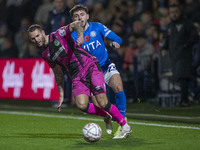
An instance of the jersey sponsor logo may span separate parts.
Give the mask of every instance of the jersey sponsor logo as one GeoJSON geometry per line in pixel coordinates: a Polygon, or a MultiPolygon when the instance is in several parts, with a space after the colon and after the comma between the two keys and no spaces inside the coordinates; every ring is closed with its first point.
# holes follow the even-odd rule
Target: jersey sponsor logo
{"type": "Polygon", "coordinates": [[[91,38],[87,35],[84,37],[85,41],[89,41],[90,39],[91,38]]]}
{"type": "Polygon", "coordinates": [[[56,52],[52,59],[54,62],[57,58],[65,48],[62,46],[63,47],[59,47],[58,51],[56,52]]]}
{"type": "Polygon", "coordinates": [[[54,87],[54,74],[52,70],[53,69],[49,69],[49,73],[46,73],[44,72],[45,68],[44,70],[45,66],[45,63],[43,62],[36,61],[36,62],[33,68],[31,75],[32,80],[31,89],[32,89],[34,93],[38,93],[38,89],[44,89],[43,92],[43,98],[49,99],[51,95],[51,92],[54,87]]]}
{"type": "Polygon", "coordinates": [[[61,36],[65,36],[66,35],[66,31],[65,31],[64,27],[63,27],[59,29],[59,35],[61,36]]]}
{"type": "Polygon", "coordinates": [[[88,51],[94,50],[100,46],[102,44],[97,40],[92,42],[91,42],[88,44],[84,45],[84,47],[83,48],[88,51]]]}
{"type": "Polygon", "coordinates": [[[20,97],[21,89],[22,87],[23,89],[24,83],[24,72],[22,67],[20,67],[18,73],[16,72],[15,67],[15,62],[13,62],[7,61],[5,67],[4,67],[2,75],[3,81],[2,87],[6,93],[8,92],[9,88],[10,88],[14,89],[13,93],[13,97],[15,98],[19,98],[20,97]]]}
{"type": "Polygon", "coordinates": [[[96,37],[96,32],[95,31],[91,31],[90,34],[91,37],[96,37]]]}
{"type": "Polygon", "coordinates": [[[55,46],[59,46],[60,44],[61,43],[57,40],[55,40],[54,43],[55,46]]]}

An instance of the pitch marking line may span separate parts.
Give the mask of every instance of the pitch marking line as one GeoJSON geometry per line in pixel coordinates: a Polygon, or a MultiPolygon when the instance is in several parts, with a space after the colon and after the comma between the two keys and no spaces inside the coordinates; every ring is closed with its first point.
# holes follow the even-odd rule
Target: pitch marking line
{"type": "MultiPolygon", "coordinates": [[[[101,119],[95,119],[91,118],[79,117],[66,116],[54,115],[43,114],[37,113],[27,113],[23,112],[7,111],[0,111],[0,114],[9,114],[20,115],[35,116],[43,117],[56,118],[72,119],[80,120],[84,120],[97,121],[104,121],[101,119]]],[[[200,127],[184,126],[169,125],[159,124],[150,123],[134,122],[127,122],[130,124],[143,125],[150,126],[165,127],[172,128],[176,128],[191,129],[200,130],[200,127]]]]}
{"type": "Polygon", "coordinates": [[[136,116],[140,116],[151,117],[155,117],[160,118],[160,117],[164,118],[177,119],[185,119],[189,120],[190,119],[200,119],[200,117],[192,117],[178,116],[163,115],[153,114],[149,114],[135,113],[126,113],[127,115],[136,116]]]}

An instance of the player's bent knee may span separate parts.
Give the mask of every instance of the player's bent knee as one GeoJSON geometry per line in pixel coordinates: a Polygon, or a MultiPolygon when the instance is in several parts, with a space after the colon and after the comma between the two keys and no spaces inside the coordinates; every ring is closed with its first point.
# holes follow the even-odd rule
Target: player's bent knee
{"type": "Polygon", "coordinates": [[[106,94],[100,94],[95,96],[98,103],[101,108],[104,108],[108,102],[108,100],[106,94]]]}
{"type": "Polygon", "coordinates": [[[85,112],[89,106],[88,105],[88,101],[87,103],[82,101],[76,101],[76,105],[80,110],[85,112]]]}
{"type": "Polygon", "coordinates": [[[83,104],[81,105],[76,106],[82,111],[85,112],[87,112],[89,108],[89,105],[87,104],[83,104]]]}
{"type": "Polygon", "coordinates": [[[100,102],[102,103],[99,103],[99,105],[101,108],[105,108],[107,103],[103,102],[105,103],[100,102]]]}
{"type": "Polygon", "coordinates": [[[116,86],[115,84],[114,91],[115,93],[123,91],[123,86],[121,84],[117,84],[116,86]]]}
{"type": "Polygon", "coordinates": [[[109,111],[111,107],[111,104],[108,100],[108,103],[104,106],[106,107],[101,107],[108,112],[109,112],[109,111]]]}

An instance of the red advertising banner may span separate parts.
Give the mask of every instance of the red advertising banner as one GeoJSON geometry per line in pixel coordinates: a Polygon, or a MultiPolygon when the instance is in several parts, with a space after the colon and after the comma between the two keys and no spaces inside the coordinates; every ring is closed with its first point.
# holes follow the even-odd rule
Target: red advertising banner
{"type": "Polygon", "coordinates": [[[32,58],[30,59],[0,59],[0,99],[17,99],[38,100],[58,100],[59,96],[59,95],[56,83],[53,72],[46,62],[41,58],[37,59],[32,58]]]}

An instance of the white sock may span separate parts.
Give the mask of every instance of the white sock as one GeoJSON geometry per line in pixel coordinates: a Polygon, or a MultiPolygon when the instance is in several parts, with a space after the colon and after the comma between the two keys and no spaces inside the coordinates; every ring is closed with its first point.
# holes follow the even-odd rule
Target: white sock
{"type": "Polygon", "coordinates": [[[130,129],[130,126],[126,123],[123,127],[122,125],[122,130],[127,131],[131,130],[130,129]]]}

